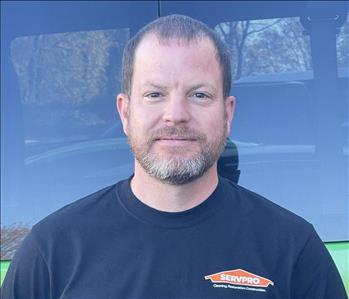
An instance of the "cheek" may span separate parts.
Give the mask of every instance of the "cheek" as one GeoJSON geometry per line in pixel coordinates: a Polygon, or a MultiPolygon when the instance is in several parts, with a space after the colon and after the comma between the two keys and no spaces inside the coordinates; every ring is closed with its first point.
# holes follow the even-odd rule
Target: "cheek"
{"type": "Polygon", "coordinates": [[[130,113],[129,117],[128,118],[128,133],[139,140],[144,139],[147,134],[149,134],[150,130],[151,130],[151,126],[149,123],[149,117],[145,117],[145,116],[134,113],[130,113]]]}
{"type": "Polygon", "coordinates": [[[204,125],[209,128],[206,129],[214,135],[220,135],[222,131],[222,129],[226,130],[227,122],[227,115],[225,109],[219,108],[220,109],[216,109],[216,111],[212,111],[206,115],[206,118],[204,118],[204,125]]]}
{"type": "Polygon", "coordinates": [[[133,127],[132,128],[133,131],[137,130],[138,131],[134,133],[141,134],[149,134],[149,131],[151,131],[161,126],[161,113],[160,109],[155,109],[155,107],[145,107],[140,105],[140,106],[135,108],[134,106],[129,112],[129,118],[128,116],[129,123],[129,127],[133,127]]]}

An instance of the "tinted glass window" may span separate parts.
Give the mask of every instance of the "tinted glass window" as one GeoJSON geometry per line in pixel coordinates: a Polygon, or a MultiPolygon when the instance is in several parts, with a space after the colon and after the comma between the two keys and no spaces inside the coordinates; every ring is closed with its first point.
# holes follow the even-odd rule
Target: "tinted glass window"
{"type": "MultiPolygon", "coordinates": [[[[17,223],[16,230],[20,227],[19,222],[26,221],[23,228],[31,225],[50,213],[75,199],[128,176],[132,173],[132,157],[115,108],[115,95],[120,89],[120,66],[123,48],[129,37],[129,29],[112,29],[95,31],[19,37],[11,43],[11,59],[18,81],[20,95],[18,105],[20,109],[12,116],[23,135],[21,147],[12,150],[20,153],[23,160],[17,161],[15,170],[4,169],[4,174],[14,170],[16,174],[15,184],[10,189],[7,185],[2,192],[3,203],[2,210],[3,214],[2,223],[17,223]]],[[[15,165],[7,164],[9,168],[15,165]]]]}
{"type": "Polygon", "coordinates": [[[2,3],[2,18],[7,26],[2,27],[1,130],[1,197],[2,203],[1,216],[1,259],[10,259],[23,238],[34,224],[52,212],[84,196],[114,183],[131,175],[133,171],[133,157],[129,149],[126,137],[122,130],[115,103],[116,94],[120,92],[121,82],[120,72],[123,49],[132,34],[140,27],[157,16],[157,3],[152,1],[142,2],[130,2],[86,2],[77,4],[72,2],[50,2],[2,3]],[[38,34],[25,34],[30,32],[38,32],[38,34]]]}
{"type": "MultiPolygon", "coordinates": [[[[346,22],[337,35],[338,81],[338,88],[331,98],[331,104],[321,104],[318,88],[314,79],[309,35],[304,35],[304,30],[298,18],[275,19],[226,22],[218,24],[215,29],[230,46],[232,53],[234,82],[232,92],[237,98],[236,110],[231,137],[238,148],[241,173],[239,183],[302,216],[315,225],[322,238],[327,241],[348,239],[348,85],[348,23],[346,22]]],[[[333,88],[329,81],[327,88],[333,88]]]]}
{"type": "Polygon", "coordinates": [[[101,184],[114,183],[116,177],[121,178],[130,174],[131,168],[127,147],[127,143],[115,110],[115,93],[120,90],[120,66],[123,48],[129,37],[129,29],[115,29],[84,32],[62,33],[58,34],[21,37],[14,40],[11,45],[11,56],[18,80],[20,92],[21,118],[18,115],[18,123],[22,123],[24,138],[24,155],[23,176],[19,193],[11,204],[21,206],[27,204],[37,206],[37,213],[23,214],[28,210],[21,208],[15,213],[5,213],[3,221],[10,221],[25,219],[35,221],[44,216],[47,212],[64,204],[82,189],[86,192],[96,190],[101,184]],[[82,188],[77,188],[78,184],[83,184],[82,188]],[[26,200],[27,195],[34,200],[26,200]]]}

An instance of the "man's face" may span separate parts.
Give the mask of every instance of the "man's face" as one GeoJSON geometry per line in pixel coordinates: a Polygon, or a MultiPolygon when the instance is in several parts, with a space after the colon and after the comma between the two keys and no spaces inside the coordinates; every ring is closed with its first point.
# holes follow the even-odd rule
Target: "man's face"
{"type": "Polygon", "coordinates": [[[142,41],[136,50],[131,98],[124,94],[118,95],[118,107],[124,129],[136,158],[136,167],[140,166],[150,175],[164,182],[177,185],[187,183],[199,177],[215,164],[224,147],[226,137],[229,132],[233,108],[233,97],[223,100],[222,75],[212,42],[206,38],[191,43],[176,40],[160,41],[153,35],[148,35],[142,41]]]}

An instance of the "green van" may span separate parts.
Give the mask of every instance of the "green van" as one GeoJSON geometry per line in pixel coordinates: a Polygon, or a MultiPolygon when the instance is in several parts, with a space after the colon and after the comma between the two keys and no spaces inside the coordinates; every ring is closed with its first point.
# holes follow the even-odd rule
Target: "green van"
{"type": "Polygon", "coordinates": [[[120,70],[123,48],[130,37],[145,24],[160,16],[176,13],[188,15],[201,20],[216,30],[229,46],[233,57],[233,82],[232,93],[237,99],[237,108],[229,143],[221,158],[219,168],[220,173],[301,216],[313,224],[336,263],[349,294],[349,231],[348,218],[349,186],[348,135],[349,119],[348,72],[349,68],[348,33],[348,6],[346,1],[175,1],[151,0],[147,1],[1,1],[1,209],[1,283],[15,251],[33,224],[64,205],[126,177],[132,173],[133,159],[115,110],[115,95],[120,89],[120,70]]]}

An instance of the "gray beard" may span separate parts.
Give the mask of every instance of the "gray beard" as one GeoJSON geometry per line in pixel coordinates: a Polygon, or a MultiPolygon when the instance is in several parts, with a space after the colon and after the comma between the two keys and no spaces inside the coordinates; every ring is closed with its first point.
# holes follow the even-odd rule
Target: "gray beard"
{"type": "MultiPolygon", "coordinates": [[[[129,141],[132,150],[137,160],[145,171],[151,176],[165,183],[173,185],[182,185],[190,182],[200,177],[210,168],[211,168],[218,159],[224,148],[226,140],[226,131],[224,127],[220,136],[210,143],[206,143],[206,138],[201,134],[196,135],[200,144],[200,152],[192,157],[186,158],[178,156],[171,158],[165,158],[158,154],[149,152],[149,150],[154,141],[154,136],[151,136],[145,146],[138,146],[131,136],[129,136],[129,141]]],[[[165,130],[168,132],[173,131],[179,132],[183,130],[179,128],[165,130]]]]}
{"type": "Polygon", "coordinates": [[[141,165],[144,169],[149,175],[166,183],[173,185],[180,185],[188,183],[203,175],[214,163],[216,160],[209,156],[200,155],[190,158],[182,158],[178,157],[170,159],[166,159],[162,158],[155,154],[147,154],[142,158],[138,160],[141,165]]]}

